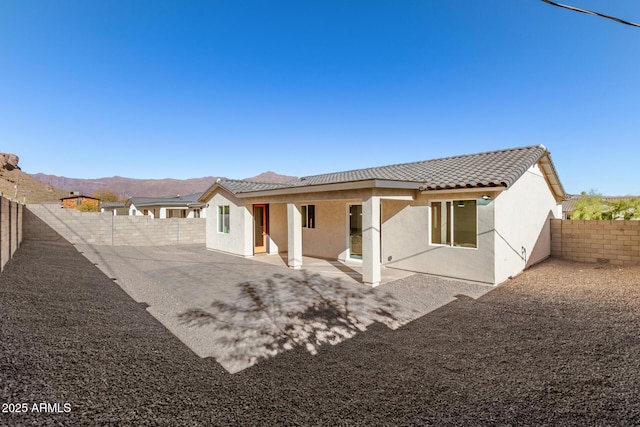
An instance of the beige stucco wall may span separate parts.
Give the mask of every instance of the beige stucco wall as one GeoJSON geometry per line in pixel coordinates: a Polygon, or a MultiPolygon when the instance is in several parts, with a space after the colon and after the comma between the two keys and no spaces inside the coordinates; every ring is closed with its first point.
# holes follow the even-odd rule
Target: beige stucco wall
{"type": "Polygon", "coordinates": [[[419,195],[414,202],[383,201],[382,218],[382,261],[384,266],[425,273],[489,283],[494,283],[494,267],[493,263],[494,241],[493,233],[494,205],[490,202],[477,208],[477,227],[478,233],[477,248],[450,247],[430,244],[430,202],[438,200],[474,200],[479,198],[479,193],[438,193],[440,194],[419,195]]]}
{"type": "Polygon", "coordinates": [[[252,206],[246,207],[240,200],[223,190],[219,190],[208,202],[209,206],[206,215],[206,248],[212,249],[243,256],[253,256],[253,218],[251,210],[252,206]],[[228,204],[229,208],[230,220],[229,233],[222,233],[218,232],[218,206],[223,206],[228,204]]]}
{"type": "MultiPolygon", "coordinates": [[[[303,228],[302,233],[302,239],[303,243],[302,248],[304,256],[309,256],[336,260],[337,259],[345,259],[347,252],[347,201],[326,201],[311,203],[316,205],[316,227],[312,229],[303,228]]],[[[354,200],[353,203],[361,203],[361,201],[354,200]]]]}
{"type": "Polygon", "coordinates": [[[278,253],[287,252],[288,248],[288,239],[287,206],[283,203],[274,203],[269,204],[268,233],[269,238],[268,243],[268,253],[278,253]]]}
{"type": "MultiPolygon", "coordinates": [[[[316,227],[312,229],[302,228],[302,245],[303,255],[329,259],[342,259],[346,258],[347,240],[347,209],[348,201],[316,201],[310,200],[303,203],[295,203],[298,207],[311,204],[316,205],[316,227]]],[[[273,246],[277,247],[277,252],[287,252],[288,246],[287,213],[286,203],[270,203],[269,208],[269,234],[270,242],[269,253],[275,253],[273,246]]],[[[354,198],[353,203],[362,203],[354,198]]]]}
{"type": "Polygon", "coordinates": [[[506,191],[496,198],[495,203],[496,233],[495,252],[496,273],[495,282],[499,283],[519,273],[525,268],[534,264],[550,256],[551,246],[550,219],[557,217],[558,205],[544,177],[538,167],[535,165],[526,172],[506,191]]]}

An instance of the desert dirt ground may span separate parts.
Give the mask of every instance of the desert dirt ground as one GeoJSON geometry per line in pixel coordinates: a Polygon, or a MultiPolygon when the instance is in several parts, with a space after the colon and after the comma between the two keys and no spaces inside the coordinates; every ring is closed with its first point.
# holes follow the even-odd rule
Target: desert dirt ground
{"type": "MultiPolygon", "coordinates": [[[[0,425],[426,425],[640,425],[640,267],[617,267],[548,260],[476,299],[463,296],[394,330],[377,321],[340,344],[320,346],[314,355],[300,345],[232,375],[213,359],[198,357],[130,296],[72,246],[66,243],[27,241],[0,274],[0,405],[0,425]]],[[[321,314],[327,318],[335,314],[329,303],[321,314]]]]}

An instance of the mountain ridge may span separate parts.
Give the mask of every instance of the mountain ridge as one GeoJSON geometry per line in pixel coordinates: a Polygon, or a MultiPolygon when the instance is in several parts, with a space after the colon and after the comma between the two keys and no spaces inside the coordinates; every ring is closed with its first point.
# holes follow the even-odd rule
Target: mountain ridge
{"type": "MultiPolygon", "coordinates": [[[[78,192],[85,195],[90,195],[99,190],[110,190],[123,199],[134,197],[163,197],[196,193],[205,191],[219,179],[226,179],[226,177],[216,176],[210,176],[198,178],[180,179],[171,178],[151,179],[130,178],[118,176],[90,179],[74,178],[38,173],[28,175],[47,185],[59,188],[67,192],[78,192]]],[[[297,178],[292,176],[281,175],[271,171],[267,171],[253,177],[244,178],[244,180],[259,182],[286,182],[297,178]]]]}
{"type": "MultiPolygon", "coordinates": [[[[0,194],[7,198],[29,203],[58,202],[61,198],[69,196],[71,192],[77,192],[84,195],[91,195],[99,190],[108,190],[113,192],[122,199],[127,199],[131,197],[166,197],[204,192],[219,179],[226,179],[225,177],[213,176],[185,179],[168,178],[158,179],[145,179],[116,176],[92,179],[76,178],[40,173],[29,174],[21,169],[19,165],[19,157],[14,154],[0,152],[0,194]]],[[[255,176],[243,179],[250,181],[280,183],[297,179],[297,177],[278,174],[272,171],[267,171],[255,176]]]]}

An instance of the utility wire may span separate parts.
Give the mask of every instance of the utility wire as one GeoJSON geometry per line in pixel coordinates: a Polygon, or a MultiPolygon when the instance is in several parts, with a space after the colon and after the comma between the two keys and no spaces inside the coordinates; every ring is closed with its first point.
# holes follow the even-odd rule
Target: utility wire
{"type": "Polygon", "coordinates": [[[620,23],[636,27],[640,27],[640,24],[635,23],[597,12],[578,8],[571,6],[566,5],[552,1],[548,0],[540,0],[551,5],[559,7],[564,8],[578,12],[589,14],[601,17],[608,19],[613,20],[620,23]]]}

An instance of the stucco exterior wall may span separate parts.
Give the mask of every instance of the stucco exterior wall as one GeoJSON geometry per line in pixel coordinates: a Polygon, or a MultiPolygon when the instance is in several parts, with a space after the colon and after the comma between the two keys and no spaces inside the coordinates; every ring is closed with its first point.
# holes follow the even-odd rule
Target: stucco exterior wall
{"type": "Polygon", "coordinates": [[[550,219],[556,217],[558,212],[558,205],[543,175],[538,166],[534,165],[517,180],[509,189],[498,196],[495,201],[496,244],[495,245],[496,283],[500,283],[512,276],[518,274],[524,269],[550,256],[551,248],[550,219]]]}
{"type": "MultiPolygon", "coordinates": [[[[315,205],[316,228],[302,228],[302,255],[330,259],[345,259],[347,252],[347,203],[362,203],[355,199],[351,201],[315,201],[311,200],[296,204],[299,208],[303,205],[315,205]]],[[[269,236],[268,253],[282,253],[288,251],[287,203],[267,203],[269,207],[269,236]]]]}
{"type": "MultiPolygon", "coordinates": [[[[324,258],[333,260],[346,258],[348,241],[347,236],[347,217],[348,213],[347,209],[348,201],[323,201],[308,204],[315,204],[316,223],[316,227],[312,229],[307,228],[303,228],[302,233],[303,238],[302,249],[304,256],[324,258]]],[[[354,201],[352,203],[361,203],[361,201],[354,201]]]]}
{"type": "Polygon", "coordinates": [[[206,215],[206,247],[209,249],[217,250],[247,257],[253,255],[253,217],[251,211],[252,205],[244,206],[246,205],[230,194],[224,191],[218,191],[209,202],[208,211],[206,215]],[[224,233],[218,232],[218,207],[229,205],[229,233],[224,233]]]}
{"type": "Polygon", "coordinates": [[[430,195],[419,195],[414,202],[407,202],[383,200],[382,205],[382,261],[384,266],[431,274],[489,283],[494,283],[494,237],[492,232],[494,219],[494,206],[491,202],[484,204],[478,203],[477,212],[477,248],[468,248],[434,245],[430,244],[430,202],[440,200],[475,200],[479,197],[478,193],[467,194],[463,193],[441,193],[430,195]]]}
{"type": "Polygon", "coordinates": [[[268,232],[269,238],[267,251],[270,253],[280,253],[287,252],[288,248],[288,241],[287,206],[283,203],[273,203],[269,205],[269,216],[268,220],[269,228],[268,232]]]}

